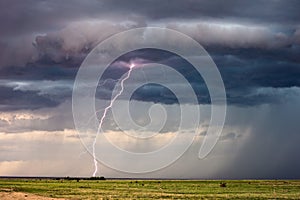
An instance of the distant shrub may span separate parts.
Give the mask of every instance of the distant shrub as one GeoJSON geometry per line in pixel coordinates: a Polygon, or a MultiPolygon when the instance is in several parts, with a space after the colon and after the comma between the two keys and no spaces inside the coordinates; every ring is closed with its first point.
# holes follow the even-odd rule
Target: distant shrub
{"type": "Polygon", "coordinates": [[[221,182],[223,183],[220,183],[220,187],[226,187],[226,183],[225,182],[221,182]]]}
{"type": "Polygon", "coordinates": [[[106,180],[105,177],[101,176],[99,177],[90,177],[89,180],[106,180]]]}

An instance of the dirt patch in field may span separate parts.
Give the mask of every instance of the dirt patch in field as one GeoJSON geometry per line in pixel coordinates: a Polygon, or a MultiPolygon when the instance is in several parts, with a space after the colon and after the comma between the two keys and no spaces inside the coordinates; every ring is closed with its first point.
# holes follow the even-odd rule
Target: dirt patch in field
{"type": "Polygon", "coordinates": [[[40,196],[32,194],[30,194],[19,192],[15,192],[9,189],[1,189],[0,192],[0,199],[3,200],[65,200],[61,198],[52,198],[40,196]]]}

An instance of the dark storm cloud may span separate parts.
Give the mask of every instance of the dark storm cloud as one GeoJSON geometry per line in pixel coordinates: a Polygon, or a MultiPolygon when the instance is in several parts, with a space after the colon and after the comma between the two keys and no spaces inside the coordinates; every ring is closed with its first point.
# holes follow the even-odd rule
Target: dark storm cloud
{"type": "MultiPolygon", "coordinates": [[[[81,22],[71,23],[70,25],[59,31],[50,33],[42,36],[38,36],[33,40],[34,52],[31,61],[34,62],[45,62],[57,64],[58,63],[70,66],[78,67],[86,56],[97,44],[105,39],[109,36],[115,33],[132,28],[135,28],[141,25],[134,21],[129,24],[115,23],[112,21],[108,22],[98,21],[79,21],[81,22]]],[[[298,49],[297,41],[298,37],[295,31],[291,34],[284,33],[280,31],[273,31],[269,28],[265,27],[261,27],[241,25],[222,24],[200,23],[202,22],[189,25],[174,23],[166,24],[167,27],[180,31],[187,34],[192,37],[207,48],[216,46],[217,47],[227,49],[227,52],[236,49],[259,49],[259,51],[271,51],[271,53],[277,50],[285,49],[286,53],[284,55],[288,54],[292,56],[286,56],[286,59],[299,60],[295,53],[298,49]]]]}
{"type": "Polygon", "coordinates": [[[36,34],[60,29],[64,27],[65,25],[71,21],[80,19],[84,17],[91,17],[96,16],[102,13],[101,11],[102,3],[94,0],[85,2],[78,0],[72,1],[49,1],[45,0],[39,1],[31,0],[27,1],[13,0],[2,0],[0,3],[1,11],[0,13],[1,25],[6,28],[0,30],[1,35],[9,37],[16,35],[29,34],[35,33],[36,34]]]}
{"type": "Polygon", "coordinates": [[[99,21],[81,21],[72,23],[63,29],[59,31],[47,34],[43,36],[37,36],[33,44],[36,49],[37,53],[37,61],[44,63],[45,62],[60,63],[69,66],[74,67],[78,67],[90,51],[100,42],[112,35],[119,32],[126,30],[130,28],[135,28],[141,26],[135,22],[132,22],[132,24],[126,24],[116,23],[112,21],[108,22],[104,21],[99,21]]]}
{"type": "MultiPolygon", "coordinates": [[[[227,95],[227,99],[228,103],[243,106],[243,105],[250,106],[271,103],[283,103],[289,95],[281,92],[280,88],[287,89],[296,87],[300,87],[300,68],[298,62],[289,61],[280,54],[286,50],[277,50],[272,53],[266,50],[255,53],[255,49],[235,51],[237,50],[228,49],[229,56],[225,54],[226,50],[221,53],[215,50],[210,51],[220,71],[224,82],[227,95]]],[[[175,69],[183,75],[191,84],[198,98],[199,103],[204,104],[210,103],[210,97],[205,83],[198,72],[185,60],[178,56],[166,51],[150,49],[146,49],[128,53],[119,58],[126,62],[130,62],[130,59],[138,57],[145,62],[153,62],[167,65],[175,69]]],[[[133,95],[132,99],[143,101],[159,102],[169,104],[178,102],[177,98],[167,90],[164,86],[156,85],[141,86],[133,95]]],[[[104,75],[105,79],[110,78],[116,80],[98,88],[98,98],[108,99],[111,98],[112,91],[118,78],[128,70],[120,67],[118,69],[116,64],[113,69],[109,69],[104,75]]],[[[188,103],[191,96],[187,96],[184,102],[188,103]]],[[[183,90],[185,90],[184,86],[177,85],[183,90]]],[[[168,78],[173,79],[169,74],[168,78]]]]}
{"type": "MultiPolygon", "coordinates": [[[[218,51],[213,57],[220,71],[225,85],[227,96],[227,101],[231,104],[252,106],[255,105],[269,103],[279,103],[286,99],[286,94],[278,93],[280,91],[275,88],[284,88],[299,87],[300,68],[297,62],[292,62],[284,61],[279,52],[273,54],[268,51],[259,52],[255,53],[255,50],[239,50],[239,52],[232,51],[230,55],[221,55],[218,51]],[[273,92],[262,88],[274,88],[273,92]]],[[[189,63],[179,57],[166,52],[146,49],[128,53],[119,59],[128,63],[133,58],[139,58],[146,62],[154,62],[164,64],[172,67],[177,70],[186,77],[193,87],[198,98],[199,103],[204,104],[210,103],[210,97],[206,86],[202,78],[193,68],[189,63]]],[[[64,63],[66,65],[57,64],[43,60],[41,64],[32,64],[22,68],[16,67],[2,68],[1,76],[5,79],[9,78],[13,79],[30,80],[61,80],[71,80],[75,78],[76,68],[69,67],[64,63]]],[[[156,85],[149,85],[146,87],[142,87],[133,94],[132,99],[143,101],[159,102],[168,104],[177,103],[177,98],[164,87],[156,85]]],[[[123,74],[127,72],[127,68],[122,67],[116,61],[104,74],[98,88],[96,96],[101,99],[110,99],[114,88],[118,80],[123,74]]],[[[71,97],[71,90],[64,90],[56,88],[60,92],[58,96],[52,93],[46,94],[60,102],[71,97]]],[[[189,95],[184,102],[189,103],[189,95]]],[[[32,96],[32,98],[39,97],[37,96],[32,96]]],[[[181,89],[184,90],[184,85],[181,89]]]]}
{"type": "MultiPolygon", "coordinates": [[[[238,51],[230,49],[221,51],[212,49],[210,52],[218,67],[223,78],[226,90],[228,103],[243,106],[243,105],[250,106],[268,103],[279,103],[286,99],[286,94],[282,94],[275,90],[271,92],[264,90],[259,90],[259,88],[280,88],[299,87],[300,68],[297,60],[294,62],[281,55],[285,50],[272,52],[268,51],[255,51],[255,49],[246,50],[240,49],[238,51]],[[226,51],[230,55],[225,55],[226,51]]],[[[128,53],[120,58],[121,61],[128,62],[132,59],[138,58],[146,62],[154,62],[168,65],[177,70],[187,78],[192,85],[198,98],[199,103],[204,104],[210,103],[210,97],[205,84],[201,77],[188,62],[167,52],[155,51],[147,49],[128,53]]],[[[57,64],[44,58],[39,61],[40,62],[29,64],[25,67],[8,67],[0,69],[0,74],[3,79],[29,80],[71,80],[75,78],[77,67],[69,66],[67,62],[57,64]]],[[[169,104],[178,103],[176,97],[162,86],[152,86],[148,85],[147,87],[142,87],[133,94],[132,99],[143,101],[157,102],[169,104]]],[[[128,70],[119,65],[118,61],[108,69],[102,78],[103,79],[97,91],[96,97],[102,99],[110,99],[114,88],[118,79],[128,70]],[[104,79],[110,79],[102,86],[104,79]]],[[[71,97],[71,90],[63,90],[57,87],[56,90],[60,91],[60,95],[50,94],[45,94],[49,97],[54,98],[56,102],[62,102],[71,97]]],[[[24,106],[18,107],[12,102],[14,109],[24,109],[24,106]]],[[[35,95],[30,97],[40,99],[40,96],[35,95]]],[[[189,95],[184,102],[189,103],[189,95]]],[[[15,99],[20,94],[16,94],[15,99]]],[[[46,108],[49,105],[45,103],[46,108]]],[[[27,109],[31,109],[30,105],[27,109]]]]}
{"type": "Polygon", "coordinates": [[[0,106],[1,111],[19,110],[26,109],[37,109],[45,107],[53,107],[59,105],[60,102],[55,101],[49,98],[39,95],[35,92],[31,91],[25,91],[27,92],[13,90],[12,88],[6,87],[1,87],[0,85],[0,106]]]}
{"type": "Polygon", "coordinates": [[[2,36],[10,36],[14,35],[38,33],[46,31],[58,30],[71,21],[83,19],[100,18],[104,19],[108,18],[121,20],[134,18],[140,20],[144,19],[150,21],[166,19],[173,19],[171,18],[186,20],[190,19],[195,20],[203,18],[214,19],[227,19],[238,21],[243,20],[251,22],[285,24],[289,25],[298,23],[300,16],[299,12],[300,6],[298,0],[278,1],[257,0],[249,2],[234,0],[224,2],[216,1],[206,1],[202,0],[198,1],[192,0],[185,1],[175,0],[171,2],[154,0],[134,1],[126,0],[122,1],[118,0],[109,0],[97,1],[99,0],[83,1],[78,0],[70,1],[61,1],[57,0],[49,1],[45,0],[41,1],[37,1],[31,0],[27,1],[13,0],[1,0],[0,5],[1,10],[0,16],[2,28],[0,32],[2,36]]]}
{"type": "Polygon", "coordinates": [[[5,66],[10,66],[14,65],[23,66],[29,62],[35,62],[41,59],[47,59],[54,62],[60,62],[64,60],[75,59],[82,61],[82,57],[86,56],[86,51],[96,43],[102,40],[110,35],[131,27],[141,26],[145,26],[143,19],[129,16],[125,18],[121,15],[118,15],[114,12],[109,12],[104,7],[105,2],[97,1],[96,0],[87,2],[79,1],[36,1],[32,0],[28,1],[8,1],[4,0],[0,2],[0,24],[2,28],[0,30],[0,67],[5,66]],[[60,33],[62,35],[56,35],[56,32],[60,33]],[[84,39],[85,44],[82,43],[84,39]]]}
{"type": "Polygon", "coordinates": [[[249,2],[235,0],[231,0],[222,2],[218,1],[193,0],[183,1],[179,0],[171,1],[160,1],[156,0],[136,1],[124,0],[126,1],[108,0],[104,4],[104,8],[107,8],[123,14],[128,14],[129,12],[144,15],[153,20],[176,18],[183,19],[183,20],[204,18],[213,19],[211,18],[220,19],[228,18],[232,20],[243,20],[251,22],[267,23],[265,22],[294,24],[299,22],[300,15],[298,11],[300,7],[298,0],[284,1],[277,1],[257,0],[249,2]]]}
{"type": "Polygon", "coordinates": [[[0,78],[3,79],[27,80],[56,80],[61,79],[65,80],[74,79],[76,75],[77,71],[77,68],[72,68],[68,66],[70,65],[65,64],[65,65],[53,63],[44,60],[39,62],[32,64],[34,63],[27,64],[26,66],[22,67],[13,66],[9,67],[0,68],[0,78]]]}
{"type": "MultiPolygon", "coordinates": [[[[84,51],[92,47],[96,43],[100,41],[99,38],[84,33],[84,31],[96,33],[104,38],[112,34],[128,28],[144,26],[155,23],[161,26],[167,25],[171,22],[173,28],[189,33],[193,37],[199,35],[199,27],[195,27],[191,33],[185,26],[179,25],[180,23],[187,24],[192,23],[216,21],[221,24],[234,23],[241,24],[245,23],[246,29],[242,30],[238,27],[233,28],[237,34],[230,34],[227,29],[202,24],[200,28],[200,35],[204,34],[203,30],[212,28],[212,32],[218,32],[217,35],[208,33],[208,35],[214,36],[207,41],[222,39],[219,41],[234,46],[238,38],[250,32],[250,44],[245,44],[252,46],[251,42],[256,36],[261,38],[257,41],[253,41],[255,45],[264,45],[265,41],[275,37],[273,42],[280,41],[277,45],[289,43],[288,41],[284,41],[287,33],[293,33],[299,26],[299,21],[300,15],[298,11],[300,7],[298,1],[264,1],[260,0],[248,2],[232,1],[234,0],[224,2],[216,1],[181,1],[176,0],[171,3],[167,1],[145,0],[147,1],[110,1],[106,0],[100,1],[60,1],[56,0],[52,1],[15,1],[2,0],[0,3],[0,23],[2,27],[0,31],[1,38],[0,47],[2,51],[1,58],[1,65],[18,64],[28,61],[35,61],[37,56],[41,54],[47,59],[53,60],[55,62],[61,61],[65,58],[77,59],[77,57],[84,57],[84,51]],[[261,33],[253,33],[253,31],[247,29],[248,23],[251,25],[262,24],[266,27],[273,29],[276,34],[268,36],[268,31],[258,30],[261,33]],[[108,26],[104,23],[96,25],[88,25],[98,20],[103,21],[107,21],[112,24],[108,26]],[[229,41],[224,41],[221,36],[220,32],[224,32],[229,41]],[[32,42],[37,45],[38,53],[32,46],[32,42]],[[15,53],[17,57],[13,63],[14,57],[10,55],[15,53]],[[82,45],[82,37],[86,42],[82,45]],[[17,51],[20,47],[23,51],[17,51]],[[77,45],[73,46],[76,41],[77,45]],[[271,21],[273,25],[269,25],[271,21]]],[[[200,43],[203,40],[201,35],[200,43]]],[[[207,39],[204,38],[204,43],[207,39]]]]}
{"type": "Polygon", "coordinates": [[[4,111],[23,110],[34,110],[44,108],[55,107],[64,102],[68,99],[70,99],[72,93],[73,81],[59,81],[27,80],[20,80],[0,79],[0,110],[4,111]]]}
{"type": "MultiPolygon", "coordinates": [[[[228,89],[252,87],[287,87],[300,86],[299,75],[300,77],[300,70],[299,63],[296,56],[296,50],[293,55],[289,55],[290,59],[283,56],[288,53],[284,50],[277,50],[273,52],[267,51],[262,51],[255,49],[240,49],[236,50],[228,49],[227,52],[225,47],[222,53],[210,49],[209,52],[220,71],[226,87],[228,89]]],[[[159,62],[167,65],[172,66],[188,77],[188,79],[194,83],[199,83],[199,79],[196,75],[196,71],[192,70],[192,66],[186,66],[190,65],[184,60],[177,56],[174,56],[170,58],[159,62]]]]}
{"type": "MultiPolygon", "coordinates": [[[[5,79],[30,80],[65,80],[74,79],[78,68],[86,56],[98,43],[113,34],[131,28],[154,24],[171,28],[181,31],[191,36],[206,48],[216,63],[221,73],[225,86],[229,103],[240,105],[252,105],[281,102],[285,98],[273,93],[266,93],[265,88],[282,88],[299,87],[299,62],[300,41],[299,21],[300,17],[298,10],[300,6],[297,1],[267,1],[243,2],[230,0],[225,2],[209,1],[165,1],[159,2],[153,1],[98,1],[94,0],[85,2],[77,1],[65,1],[1,1],[0,21],[1,25],[0,53],[0,78],[5,79]]],[[[119,63],[139,59],[143,62],[156,62],[174,67],[190,81],[196,93],[200,103],[210,103],[210,98],[205,84],[199,75],[182,59],[164,52],[142,50],[129,53],[120,57],[114,68],[108,69],[103,78],[111,78],[113,82],[107,83],[98,90],[97,97],[104,99],[109,99],[117,80],[126,70],[118,66],[119,63]]],[[[169,104],[178,102],[176,98],[163,87],[159,86],[147,86],[134,93],[133,100],[160,102],[169,104]]],[[[70,97],[70,91],[62,91],[55,101],[62,102],[70,97]]],[[[31,98],[41,98],[37,95],[31,98]]]]}

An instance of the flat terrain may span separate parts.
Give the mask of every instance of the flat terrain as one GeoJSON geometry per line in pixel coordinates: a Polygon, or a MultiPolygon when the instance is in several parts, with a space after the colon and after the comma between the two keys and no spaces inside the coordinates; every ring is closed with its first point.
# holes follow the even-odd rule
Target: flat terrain
{"type": "Polygon", "coordinates": [[[46,200],[58,198],[65,199],[300,199],[300,181],[292,180],[231,180],[225,181],[211,180],[78,180],[64,180],[30,179],[0,179],[0,198],[5,200],[12,199],[16,200],[21,199],[33,200],[34,199],[41,199],[46,200]]]}

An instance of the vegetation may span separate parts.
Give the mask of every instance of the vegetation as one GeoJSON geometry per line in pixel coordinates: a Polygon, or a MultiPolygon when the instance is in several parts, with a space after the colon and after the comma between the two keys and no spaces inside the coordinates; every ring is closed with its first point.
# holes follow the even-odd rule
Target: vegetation
{"type": "Polygon", "coordinates": [[[292,180],[287,181],[283,180],[230,180],[226,181],[210,180],[105,180],[107,181],[99,180],[79,179],[68,179],[0,179],[0,191],[18,191],[28,193],[32,193],[44,196],[56,198],[85,199],[173,199],[300,199],[300,181],[292,180]]]}

